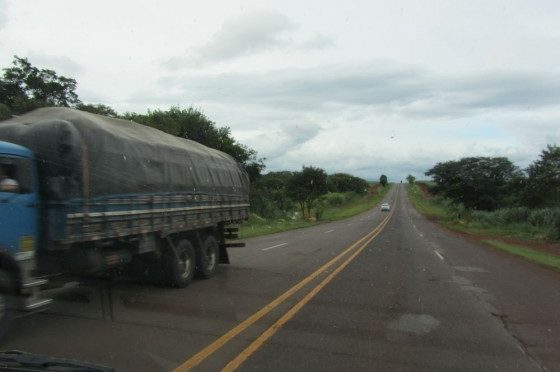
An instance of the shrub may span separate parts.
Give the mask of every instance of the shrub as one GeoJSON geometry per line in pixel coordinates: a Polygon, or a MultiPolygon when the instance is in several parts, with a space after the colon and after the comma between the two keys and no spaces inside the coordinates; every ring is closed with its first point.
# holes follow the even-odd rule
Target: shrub
{"type": "Polygon", "coordinates": [[[491,224],[495,223],[494,212],[482,211],[473,211],[472,213],[472,217],[473,221],[475,221],[479,222],[483,224],[491,224]]]}
{"type": "Polygon", "coordinates": [[[356,199],[357,195],[353,193],[328,193],[321,198],[321,204],[332,207],[338,207],[343,206],[351,202],[356,199]]]}
{"type": "Polygon", "coordinates": [[[516,208],[509,208],[499,209],[494,212],[494,217],[498,223],[504,224],[515,223],[523,223],[527,222],[530,213],[530,209],[526,207],[518,207],[516,208]]]}
{"type": "Polygon", "coordinates": [[[556,228],[560,228],[560,208],[544,208],[540,209],[536,209],[531,211],[528,217],[528,221],[531,225],[535,226],[556,228]]]}

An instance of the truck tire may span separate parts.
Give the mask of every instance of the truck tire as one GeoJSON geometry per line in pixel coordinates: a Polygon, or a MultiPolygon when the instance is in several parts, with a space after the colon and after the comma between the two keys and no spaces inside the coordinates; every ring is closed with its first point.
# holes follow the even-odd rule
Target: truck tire
{"type": "Polygon", "coordinates": [[[182,288],[187,286],[192,281],[194,274],[196,256],[195,251],[191,243],[185,239],[181,239],[175,247],[175,252],[172,247],[167,247],[163,253],[162,260],[162,274],[164,283],[169,286],[173,287],[182,288]]]}
{"type": "Polygon", "coordinates": [[[203,239],[202,246],[198,255],[197,256],[197,262],[196,273],[198,277],[205,279],[211,278],[215,273],[218,266],[219,258],[219,246],[217,241],[215,237],[210,235],[203,239]]]}
{"type": "Polygon", "coordinates": [[[14,286],[13,281],[9,273],[4,270],[0,270],[0,338],[3,338],[7,332],[11,323],[14,313],[16,300],[14,294],[14,286]]]}

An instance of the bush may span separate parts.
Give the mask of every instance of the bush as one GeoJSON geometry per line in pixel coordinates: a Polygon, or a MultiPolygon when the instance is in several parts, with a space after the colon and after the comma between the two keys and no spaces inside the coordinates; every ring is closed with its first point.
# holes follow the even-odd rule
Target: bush
{"type": "Polygon", "coordinates": [[[527,223],[532,212],[529,208],[525,207],[517,207],[513,208],[505,208],[496,210],[492,212],[484,211],[473,211],[473,215],[472,213],[473,220],[483,223],[490,224],[498,224],[502,225],[506,224],[527,223]]]}
{"type": "Polygon", "coordinates": [[[321,204],[332,207],[338,207],[343,206],[351,202],[356,199],[358,195],[354,193],[329,193],[321,197],[321,204]]]}
{"type": "Polygon", "coordinates": [[[258,215],[268,219],[283,218],[287,216],[292,210],[286,211],[281,209],[276,201],[266,196],[256,192],[252,192],[250,196],[250,211],[258,215]]]}
{"type": "Polygon", "coordinates": [[[496,222],[496,220],[494,217],[495,213],[494,212],[482,211],[473,211],[472,213],[472,217],[473,221],[475,221],[479,222],[483,224],[492,224],[496,222]]]}
{"type": "Polygon", "coordinates": [[[556,240],[560,239],[560,208],[551,208],[531,209],[524,207],[518,207],[516,208],[509,208],[499,209],[493,212],[483,211],[473,211],[472,215],[473,220],[485,225],[502,225],[523,224],[544,230],[547,239],[556,240]]]}
{"type": "Polygon", "coordinates": [[[494,212],[494,217],[496,221],[501,224],[519,223],[523,223],[527,222],[530,213],[530,209],[525,207],[518,207],[516,208],[509,208],[499,209],[494,212]]]}
{"type": "Polygon", "coordinates": [[[332,206],[341,206],[345,204],[346,202],[346,198],[344,194],[342,193],[329,193],[322,198],[322,202],[327,205],[332,206]]]}
{"type": "Polygon", "coordinates": [[[539,209],[532,210],[528,217],[528,221],[530,225],[536,226],[556,228],[560,228],[560,208],[545,208],[539,209]]]}
{"type": "Polygon", "coordinates": [[[554,240],[560,240],[560,227],[557,227],[549,229],[546,235],[547,239],[554,240]]]}

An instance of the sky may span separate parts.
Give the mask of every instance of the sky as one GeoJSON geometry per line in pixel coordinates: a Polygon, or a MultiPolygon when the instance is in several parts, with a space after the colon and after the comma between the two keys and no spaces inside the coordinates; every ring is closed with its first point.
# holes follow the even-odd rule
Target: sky
{"type": "Polygon", "coordinates": [[[54,1],[0,0],[0,67],[9,67],[14,55],[25,57],[34,65],[77,80],[79,97],[86,103],[105,103],[120,112],[166,109],[173,105],[200,109],[219,126],[229,126],[235,139],[258,151],[259,156],[266,158],[267,171],[298,170],[304,165],[322,166],[328,173],[345,172],[374,181],[383,173],[392,181],[400,181],[410,174],[420,179],[435,163],[470,156],[506,156],[523,168],[536,159],[547,144],[560,144],[560,1],[349,1],[144,1],[54,1]]]}

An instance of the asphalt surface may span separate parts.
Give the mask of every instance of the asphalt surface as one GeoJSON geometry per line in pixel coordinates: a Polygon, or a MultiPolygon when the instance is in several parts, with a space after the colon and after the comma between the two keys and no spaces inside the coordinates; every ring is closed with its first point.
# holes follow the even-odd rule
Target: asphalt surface
{"type": "Polygon", "coordinates": [[[385,199],[393,205],[391,213],[373,210],[346,220],[247,240],[247,248],[230,249],[231,265],[222,265],[214,279],[194,281],[188,288],[176,290],[130,280],[98,281],[51,292],[56,301],[48,311],[19,317],[0,347],[82,360],[115,367],[119,371],[166,371],[191,367],[195,370],[210,371],[231,367],[241,370],[477,370],[519,371],[560,370],[560,274],[464,239],[429,222],[411,207],[403,185],[394,187],[385,199]]]}

